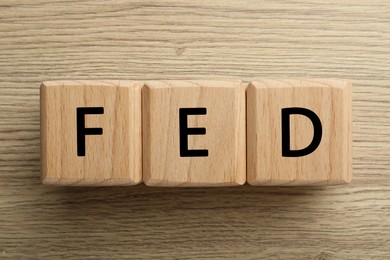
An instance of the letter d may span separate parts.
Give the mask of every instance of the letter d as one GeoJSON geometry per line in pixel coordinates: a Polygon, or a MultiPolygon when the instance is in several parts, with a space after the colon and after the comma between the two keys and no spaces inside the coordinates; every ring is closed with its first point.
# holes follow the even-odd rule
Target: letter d
{"type": "Polygon", "coordinates": [[[321,122],[318,116],[312,111],[308,109],[299,107],[292,107],[288,108],[283,108],[281,113],[282,121],[281,128],[282,126],[282,157],[299,157],[307,155],[311,153],[316,150],[319,145],[321,141],[322,135],[322,127],[321,122]],[[298,150],[291,150],[290,145],[290,114],[298,114],[303,115],[309,118],[313,124],[314,132],[313,138],[310,144],[305,148],[298,150]]]}

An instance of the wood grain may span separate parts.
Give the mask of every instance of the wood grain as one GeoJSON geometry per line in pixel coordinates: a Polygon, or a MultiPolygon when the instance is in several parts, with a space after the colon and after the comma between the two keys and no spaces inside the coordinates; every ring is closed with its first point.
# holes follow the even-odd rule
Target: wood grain
{"type": "Polygon", "coordinates": [[[95,185],[99,186],[122,185],[133,185],[142,182],[142,151],[141,90],[144,82],[130,81],[93,81],[47,81],[42,83],[40,95],[41,111],[41,176],[43,184],[58,185],[95,185]],[[83,156],[79,155],[78,146],[79,139],[77,131],[80,127],[87,129],[101,128],[101,135],[84,135],[83,156]],[[101,114],[89,114],[81,115],[85,123],[79,126],[76,109],[92,107],[102,108],[101,114]]]}
{"type": "Polygon", "coordinates": [[[220,0],[200,2],[174,1],[90,1],[40,0],[32,2],[4,0],[0,5],[0,257],[7,259],[119,259],[123,258],[152,259],[193,258],[260,259],[390,259],[390,73],[390,3],[384,0],[306,1],[224,1],[220,0]],[[247,185],[227,188],[156,188],[141,186],[114,188],[110,187],[90,188],[49,187],[40,184],[40,150],[39,85],[46,80],[88,79],[241,79],[246,82],[261,78],[336,78],[353,79],[353,181],[346,186],[301,188],[251,187],[247,185]]]}
{"type": "Polygon", "coordinates": [[[216,186],[232,186],[243,185],[246,181],[246,172],[245,87],[240,80],[223,81],[219,80],[179,80],[174,81],[147,81],[142,91],[143,133],[143,179],[145,184],[149,186],[201,186],[205,187],[216,186]],[[185,142],[181,141],[181,132],[188,131],[180,127],[180,120],[185,120],[187,126],[183,128],[204,128],[204,135],[187,135],[185,142]],[[183,156],[181,150],[183,143],[187,143],[189,151],[202,150],[207,152],[207,156],[183,156]],[[179,109],[195,109],[204,108],[204,114],[198,115],[190,114],[181,119],[179,109]]]}
{"type": "Polygon", "coordinates": [[[266,79],[250,83],[247,92],[247,159],[248,163],[247,180],[251,185],[323,185],[344,184],[350,182],[352,177],[352,123],[351,84],[348,80],[332,79],[289,79],[273,80],[266,79]],[[301,114],[292,114],[288,116],[288,126],[282,122],[282,109],[301,108],[311,111],[320,121],[314,132],[314,120],[301,114]],[[288,148],[294,151],[305,149],[313,142],[315,134],[321,132],[318,145],[310,153],[299,156],[291,156],[283,155],[281,143],[286,142],[288,148]],[[290,140],[283,139],[281,129],[287,129],[290,140]]]}

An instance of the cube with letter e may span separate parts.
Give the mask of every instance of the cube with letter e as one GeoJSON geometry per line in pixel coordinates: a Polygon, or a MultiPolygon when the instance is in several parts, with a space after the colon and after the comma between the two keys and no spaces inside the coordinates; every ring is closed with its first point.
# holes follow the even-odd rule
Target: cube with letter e
{"type": "Polygon", "coordinates": [[[245,88],[239,80],[231,81],[205,80],[203,81],[147,81],[143,89],[143,147],[144,151],[143,164],[144,169],[143,176],[145,184],[151,186],[224,186],[243,185],[246,180],[245,125],[245,88]]]}

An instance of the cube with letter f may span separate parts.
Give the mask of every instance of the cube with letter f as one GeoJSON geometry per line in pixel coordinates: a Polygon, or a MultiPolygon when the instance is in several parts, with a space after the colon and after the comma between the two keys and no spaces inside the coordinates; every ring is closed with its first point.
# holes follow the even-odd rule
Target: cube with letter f
{"type": "Polygon", "coordinates": [[[44,184],[71,185],[131,185],[139,183],[142,179],[141,91],[142,83],[130,81],[54,81],[42,83],[41,88],[41,148],[42,180],[44,184]]]}

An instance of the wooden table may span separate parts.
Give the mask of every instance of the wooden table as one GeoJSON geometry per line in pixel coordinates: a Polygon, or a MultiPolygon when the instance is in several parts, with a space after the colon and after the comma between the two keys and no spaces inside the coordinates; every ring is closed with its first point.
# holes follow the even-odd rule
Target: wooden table
{"type": "Polygon", "coordinates": [[[144,259],[201,258],[260,259],[390,259],[390,5],[388,1],[223,1],[217,0],[201,2],[173,1],[70,1],[58,0],[18,1],[4,0],[0,5],[0,258],[19,259],[106,259],[131,258],[144,259]],[[261,78],[298,78],[303,77],[348,78],[353,80],[353,162],[354,180],[348,186],[272,188],[244,186],[231,188],[150,188],[145,186],[92,188],[52,187],[40,185],[40,152],[39,84],[44,80],[89,79],[241,79],[246,82],[261,78]]]}

